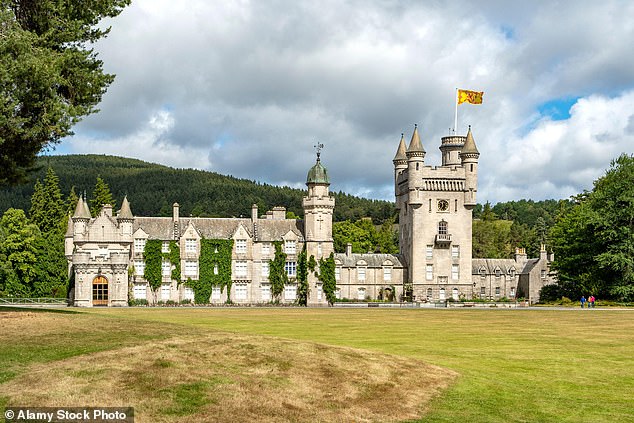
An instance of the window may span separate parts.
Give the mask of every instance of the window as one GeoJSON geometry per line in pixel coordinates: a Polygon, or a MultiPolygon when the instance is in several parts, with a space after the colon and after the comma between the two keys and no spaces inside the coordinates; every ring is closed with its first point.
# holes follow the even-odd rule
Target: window
{"type": "Polygon", "coordinates": [[[433,265],[429,264],[427,265],[426,266],[426,280],[433,280],[433,265]]]}
{"type": "Polygon", "coordinates": [[[445,299],[445,288],[440,288],[439,293],[439,299],[440,301],[444,301],[445,299]]]}
{"type": "Polygon", "coordinates": [[[426,259],[432,259],[433,257],[433,245],[427,245],[426,248],[426,259]]]}
{"type": "Polygon", "coordinates": [[[446,276],[438,276],[438,283],[441,284],[447,284],[448,282],[448,277],[446,276]]]}
{"type": "Polygon", "coordinates": [[[185,263],[185,270],[184,275],[187,276],[191,277],[196,278],[198,274],[198,262],[195,260],[186,260],[185,263]]]}
{"type": "Polygon", "coordinates": [[[197,250],[197,243],[196,239],[186,239],[185,242],[185,252],[190,253],[195,253],[197,250]]]}
{"type": "Polygon", "coordinates": [[[511,287],[510,290],[510,296],[511,298],[515,298],[515,287],[511,287]]]}
{"type": "Polygon", "coordinates": [[[161,287],[161,299],[162,301],[166,301],[170,299],[170,292],[171,288],[170,284],[162,284],[161,287]]]}
{"type": "Polygon", "coordinates": [[[427,300],[430,300],[432,297],[432,288],[428,288],[426,294],[427,300]]]}
{"type": "Polygon", "coordinates": [[[235,242],[235,252],[239,254],[243,254],[247,252],[247,241],[244,239],[237,239],[235,242]]]}
{"type": "Polygon", "coordinates": [[[271,299],[271,290],[270,285],[265,285],[261,286],[261,297],[262,301],[270,301],[271,299]]]}
{"type": "Polygon", "coordinates": [[[366,279],[366,268],[364,267],[359,267],[357,270],[358,281],[365,281],[366,279]]]}
{"type": "Polygon", "coordinates": [[[138,276],[144,276],[144,272],[145,264],[143,260],[137,260],[139,259],[135,260],[134,261],[135,274],[138,276]]]}
{"type": "Polygon", "coordinates": [[[183,300],[188,301],[186,300],[193,301],[194,299],[194,291],[193,289],[189,287],[185,287],[184,289],[183,296],[183,300]]]}
{"type": "Polygon", "coordinates": [[[161,252],[164,253],[168,253],[170,252],[170,248],[169,243],[168,241],[163,241],[162,244],[161,252]]]}
{"type": "Polygon", "coordinates": [[[134,299],[147,299],[147,285],[145,284],[134,284],[134,285],[133,291],[134,299]]]}
{"type": "Polygon", "coordinates": [[[500,295],[500,287],[496,287],[495,289],[495,293],[496,297],[499,297],[500,295]]]}
{"type": "Polygon", "coordinates": [[[460,254],[459,253],[459,246],[457,245],[452,245],[451,250],[452,259],[453,258],[459,258],[460,254]]]}
{"type": "Polygon", "coordinates": [[[285,253],[288,254],[292,254],[292,255],[296,254],[296,241],[286,241],[285,244],[285,253]]]}
{"type": "Polygon", "coordinates": [[[323,252],[322,247],[322,243],[320,242],[318,242],[317,249],[317,253],[319,257],[321,257],[323,252]]]}
{"type": "Polygon", "coordinates": [[[546,278],[547,274],[546,270],[541,270],[541,278],[544,279],[546,278]]]}
{"type": "Polygon", "coordinates": [[[335,280],[340,280],[341,271],[341,267],[336,267],[335,270],[335,280]]]}
{"type": "Polygon", "coordinates": [[[262,262],[261,265],[261,273],[262,277],[267,278],[269,277],[269,262],[262,262]]]}
{"type": "Polygon", "coordinates": [[[297,289],[296,285],[285,285],[285,290],[284,295],[285,299],[291,301],[295,301],[296,299],[296,293],[297,289]]]}
{"type": "Polygon", "coordinates": [[[459,280],[459,265],[457,264],[452,264],[452,280],[455,281],[459,280]]]}
{"type": "Polygon", "coordinates": [[[221,288],[219,287],[212,287],[211,298],[213,300],[220,300],[221,298],[221,288]]]}
{"type": "Polygon", "coordinates": [[[459,299],[459,292],[457,288],[453,288],[452,291],[452,299],[456,301],[460,300],[459,299]]]}
{"type": "Polygon", "coordinates": [[[335,297],[336,299],[340,299],[342,298],[341,295],[341,291],[340,289],[336,289],[335,293],[335,297]]]}
{"type": "Polygon", "coordinates": [[[241,301],[247,300],[247,285],[245,284],[235,284],[235,299],[238,300],[243,300],[241,301]]]}
{"type": "Polygon", "coordinates": [[[164,258],[162,260],[162,276],[170,276],[171,274],[171,265],[170,261],[164,258]]]}
{"type": "Polygon", "coordinates": [[[134,242],[134,249],[135,253],[141,253],[145,250],[144,249],[146,243],[146,240],[144,239],[135,239],[134,242]]]}
{"type": "Polygon", "coordinates": [[[365,288],[358,288],[357,293],[357,299],[360,300],[364,300],[365,298],[365,292],[366,292],[365,288]]]}
{"type": "Polygon", "coordinates": [[[286,262],[285,266],[285,270],[287,274],[288,277],[292,277],[296,276],[296,262],[286,262]]]}
{"type": "Polygon", "coordinates": [[[494,272],[496,278],[500,278],[501,276],[501,270],[498,268],[496,268],[494,272]]]}
{"type": "Polygon", "coordinates": [[[481,277],[481,278],[485,278],[486,276],[486,269],[484,267],[480,267],[479,269],[479,273],[481,277]]]}
{"type": "Polygon", "coordinates": [[[448,233],[448,226],[447,222],[443,220],[438,223],[438,234],[443,235],[447,235],[448,233]]]}
{"type": "Polygon", "coordinates": [[[514,278],[516,273],[516,269],[515,268],[511,268],[509,271],[509,276],[512,278],[514,278]]]}
{"type": "Polygon", "coordinates": [[[236,261],[235,264],[235,276],[236,278],[247,277],[247,262],[245,261],[236,261]]]}
{"type": "Polygon", "coordinates": [[[215,264],[214,267],[213,271],[214,275],[218,275],[219,273],[219,268],[217,264],[215,264]]]}
{"type": "Polygon", "coordinates": [[[483,296],[486,294],[486,289],[485,287],[481,287],[480,293],[482,297],[483,296]]]}
{"type": "Polygon", "coordinates": [[[390,267],[384,267],[383,270],[383,280],[386,281],[391,281],[392,279],[392,268],[390,267]]]}
{"type": "Polygon", "coordinates": [[[263,255],[269,255],[270,253],[270,244],[268,243],[263,243],[261,247],[261,251],[263,255]]]}
{"type": "Polygon", "coordinates": [[[323,295],[323,291],[322,286],[318,286],[317,289],[317,300],[320,301],[322,300],[323,295]]]}

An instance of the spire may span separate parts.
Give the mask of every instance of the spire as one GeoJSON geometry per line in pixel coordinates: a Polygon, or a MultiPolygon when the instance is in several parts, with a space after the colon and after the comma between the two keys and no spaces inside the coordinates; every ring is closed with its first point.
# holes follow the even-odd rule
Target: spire
{"type": "Polygon", "coordinates": [[[407,157],[418,156],[425,156],[425,151],[423,147],[418,133],[417,124],[415,124],[415,127],[409,147],[406,153],[407,157]]]}
{"type": "Polygon", "coordinates": [[[76,208],[74,213],[72,217],[75,218],[79,218],[90,219],[90,213],[88,210],[84,200],[82,196],[80,196],[77,202],[76,208]]]}
{"type": "Polygon", "coordinates": [[[124,197],[121,208],[118,214],[117,218],[120,219],[133,219],[133,216],[130,207],[130,205],[127,199],[127,196],[124,196],[124,197]]]}
{"type": "Polygon", "coordinates": [[[84,216],[81,216],[90,219],[91,217],[91,212],[88,204],[86,200],[86,195],[84,191],[84,198],[83,202],[84,212],[84,216]]]}
{"type": "Polygon", "coordinates": [[[406,152],[406,148],[404,138],[404,134],[402,133],[398,148],[395,156],[393,160],[394,164],[398,164],[400,162],[405,162],[407,159],[406,152]]]}
{"type": "Polygon", "coordinates": [[[461,156],[466,154],[479,156],[479,151],[478,151],[474,140],[472,134],[471,130],[471,126],[469,124],[468,134],[467,132],[466,140],[462,149],[460,153],[462,155],[461,156]]]}

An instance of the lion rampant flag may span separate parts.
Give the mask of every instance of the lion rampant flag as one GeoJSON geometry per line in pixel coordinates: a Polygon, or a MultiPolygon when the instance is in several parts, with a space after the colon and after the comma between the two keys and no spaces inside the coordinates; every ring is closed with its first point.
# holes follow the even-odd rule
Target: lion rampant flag
{"type": "Polygon", "coordinates": [[[482,104],[482,101],[484,92],[471,91],[467,90],[462,90],[458,89],[458,104],[465,103],[478,104],[482,104]]]}

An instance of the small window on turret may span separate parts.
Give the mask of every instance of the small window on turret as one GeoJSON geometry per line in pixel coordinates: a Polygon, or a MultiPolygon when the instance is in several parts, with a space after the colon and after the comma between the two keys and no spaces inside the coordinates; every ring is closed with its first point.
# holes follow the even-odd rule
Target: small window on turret
{"type": "Polygon", "coordinates": [[[470,164],[470,172],[473,172],[473,164],[470,164]]]}

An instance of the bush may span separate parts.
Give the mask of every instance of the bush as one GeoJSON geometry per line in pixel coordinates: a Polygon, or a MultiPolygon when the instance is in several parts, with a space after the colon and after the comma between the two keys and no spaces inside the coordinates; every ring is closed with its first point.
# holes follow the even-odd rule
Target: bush
{"type": "Polygon", "coordinates": [[[146,306],[148,305],[148,301],[145,299],[130,299],[128,302],[129,306],[146,306]]]}

